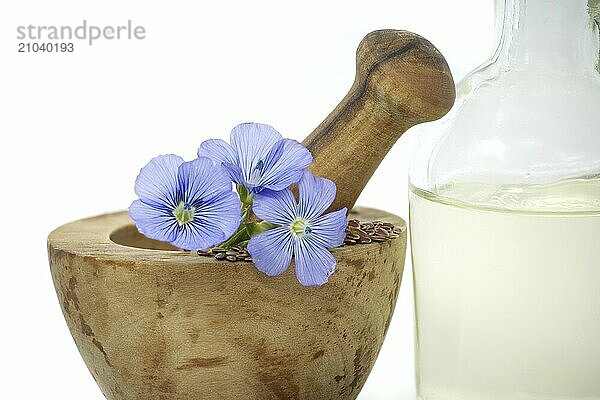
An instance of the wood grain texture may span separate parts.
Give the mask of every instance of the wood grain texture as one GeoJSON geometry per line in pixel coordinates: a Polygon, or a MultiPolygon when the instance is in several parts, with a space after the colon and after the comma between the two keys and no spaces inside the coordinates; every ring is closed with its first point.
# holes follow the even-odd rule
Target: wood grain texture
{"type": "Polygon", "coordinates": [[[125,211],[82,220],[62,226],[49,235],[48,246],[52,276],[66,321],[86,364],[108,400],[293,399],[355,399],[367,378],[380,349],[394,309],[402,276],[406,247],[405,223],[398,217],[375,210],[363,209],[349,216],[363,220],[383,219],[405,227],[401,238],[387,242],[345,247],[333,250],[339,265],[329,283],[319,288],[302,287],[297,281],[292,268],[280,277],[270,278],[257,271],[252,263],[227,263],[172,249],[138,234],[125,211]]]}
{"type": "Polygon", "coordinates": [[[329,178],[337,184],[338,194],[330,209],[334,210],[344,207],[351,209],[368,181],[392,146],[402,134],[415,125],[441,118],[449,111],[455,101],[455,90],[453,78],[445,59],[429,41],[413,33],[394,30],[382,30],[370,33],[363,40],[357,49],[357,69],[355,81],[348,94],[328,117],[305,139],[304,143],[314,156],[314,161],[310,169],[316,175],[329,178]]]}

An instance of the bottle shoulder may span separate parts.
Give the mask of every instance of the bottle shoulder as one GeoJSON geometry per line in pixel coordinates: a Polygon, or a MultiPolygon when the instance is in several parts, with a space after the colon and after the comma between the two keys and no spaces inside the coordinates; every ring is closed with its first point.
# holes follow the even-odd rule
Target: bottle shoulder
{"type": "Polygon", "coordinates": [[[594,72],[575,74],[558,74],[551,71],[501,71],[489,65],[467,76],[459,85],[459,97],[456,105],[440,128],[443,132],[430,150],[427,165],[428,180],[434,185],[453,180],[457,176],[470,176],[487,177],[512,183],[532,182],[537,183],[552,182],[600,172],[600,77],[594,72]]]}

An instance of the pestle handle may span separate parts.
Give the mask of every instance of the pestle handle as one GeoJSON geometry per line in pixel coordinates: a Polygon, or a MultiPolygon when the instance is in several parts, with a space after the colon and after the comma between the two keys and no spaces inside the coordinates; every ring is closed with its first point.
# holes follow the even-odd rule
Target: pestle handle
{"type": "Polygon", "coordinates": [[[337,186],[337,195],[331,209],[352,208],[358,197],[385,156],[402,134],[415,125],[436,120],[444,116],[452,108],[455,98],[455,86],[450,70],[443,56],[429,41],[411,32],[394,30],[373,31],[363,39],[357,50],[357,70],[355,80],[349,92],[341,102],[331,113],[303,142],[315,159],[310,169],[314,174],[333,180],[337,186]]]}

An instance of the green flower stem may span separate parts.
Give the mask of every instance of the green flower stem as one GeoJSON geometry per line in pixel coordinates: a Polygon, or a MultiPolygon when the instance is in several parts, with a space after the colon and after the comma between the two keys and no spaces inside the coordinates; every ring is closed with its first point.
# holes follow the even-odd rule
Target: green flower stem
{"type": "Polygon", "coordinates": [[[242,205],[242,209],[243,209],[247,208],[252,205],[253,200],[253,196],[252,194],[248,192],[247,188],[243,185],[241,184],[237,184],[236,189],[239,195],[242,205]]]}
{"type": "Polygon", "coordinates": [[[242,221],[237,231],[226,241],[222,243],[219,247],[228,248],[235,245],[244,248],[247,246],[249,240],[254,236],[277,226],[266,221],[256,222],[255,217],[252,212],[253,195],[248,192],[245,186],[238,184],[236,188],[241,200],[242,217],[242,221]]]}
{"type": "Polygon", "coordinates": [[[250,238],[243,222],[236,232],[226,241],[222,243],[219,247],[226,248],[226,249],[234,245],[239,244],[250,239],[250,238]]]}

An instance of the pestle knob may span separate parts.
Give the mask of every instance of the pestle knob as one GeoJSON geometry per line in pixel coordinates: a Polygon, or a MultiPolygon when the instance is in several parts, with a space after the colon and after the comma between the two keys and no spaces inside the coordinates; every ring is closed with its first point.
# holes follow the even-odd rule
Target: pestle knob
{"type": "Polygon", "coordinates": [[[331,113],[303,142],[315,159],[310,169],[314,174],[333,180],[337,186],[337,195],[331,209],[346,207],[350,210],[372,175],[393,145],[404,132],[418,124],[436,120],[444,116],[452,108],[455,98],[455,86],[450,70],[443,56],[429,41],[411,32],[394,30],[381,30],[369,33],[362,41],[357,50],[357,70],[355,80],[349,92],[341,102],[331,113]]]}

